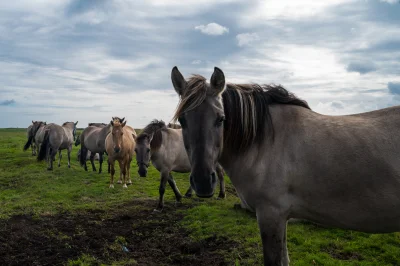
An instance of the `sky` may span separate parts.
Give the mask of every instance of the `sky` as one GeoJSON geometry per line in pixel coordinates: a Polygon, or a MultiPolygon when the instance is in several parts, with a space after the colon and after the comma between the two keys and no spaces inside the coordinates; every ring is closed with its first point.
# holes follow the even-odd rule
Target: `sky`
{"type": "Polygon", "coordinates": [[[86,127],[88,122],[109,122],[113,116],[126,117],[128,124],[136,128],[142,128],[153,119],[171,120],[178,101],[170,79],[171,69],[177,65],[183,75],[200,74],[209,79],[216,65],[224,71],[227,82],[244,83],[280,84],[307,102],[315,112],[330,115],[339,115],[365,112],[400,104],[400,0],[292,0],[184,0],[148,0],[144,1],[112,0],[15,0],[0,2],[0,127],[27,127],[33,120],[60,123],[79,120],[78,127],[86,127]]]}

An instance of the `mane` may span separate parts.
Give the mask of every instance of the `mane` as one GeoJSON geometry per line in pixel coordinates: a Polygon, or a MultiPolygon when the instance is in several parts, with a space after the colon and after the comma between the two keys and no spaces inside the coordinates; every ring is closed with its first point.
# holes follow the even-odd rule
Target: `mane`
{"type": "Polygon", "coordinates": [[[159,149],[162,143],[162,131],[167,129],[167,127],[164,121],[160,120],[153,120],[147,125],[137,137],[136,141],[138,144],[143,143],[145,139],[147,139],[152,135],[154,136],[153,137],[150,143],[150,149],[155,150],[159,149]]]}
{"type": "MultiPolygon", "coordinates": [[[[228,147],[234,151],[240,152],[244,151],[254,143],[259,143],[267,136],[273,140],[275,134],[270,112],[269,105],[278,104],[294,105],[309,109],[307,102],[298,98],[280,85],[239,84],[227,83],[226,88],[222,94],[222,100],[225,113],[224,130],[224,147],[228,147]]],[[[188,79],[187,91],[182,95],[173,119],[174,122],[184,113],[194,109],[204,102],[207,96],[214,93],[208,90],[210,86],[204,77],[198,75],[194,75],[188,79]]]]}

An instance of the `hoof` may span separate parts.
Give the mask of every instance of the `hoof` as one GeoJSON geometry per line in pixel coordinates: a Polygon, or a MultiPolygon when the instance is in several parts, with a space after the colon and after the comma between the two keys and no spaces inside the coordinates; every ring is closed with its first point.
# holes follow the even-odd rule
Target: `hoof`
{"type": "Polygon", "coordinates": [[[226,198],[226,195],[225,194],[221,195],[221,194],[215,199],[218,200],[222,200],[226,198]]]}
{"type": "Polygon", "coordinates": [[[125,185],[124,183],[123,188],[128,188],[126,184],[125,185]]]}
{"type": "Polygon", "coordinates": [[[132,181],[130,180],[126,183],[129,185],[133,184],[132,183],[132,181]]]}
{"type": "Polygon", "coordinates": [[[52,168],[47,168],[48,171],[52,171],[54,169],[52,168]]]}
{"type": "Polygon", "coordinates": [[[154,208],[153,213],[161,213],[162,211],[162,209],[157,209],[159,208],[155,209],[154,208]]]}
{"type": "Polygon", "coordinates": [[[120,180],[118,180],[117,183],[120,184],[123,182],[120,180]]]}
{"type": "Polygon", "coordinates": [[[174,207],[182,205],[182,202],[177,200],[178,201],[175,201],[174,205],[176,206],[174,207]]]}
{"type": "Polygon", "coordinates": [[[110,188],[114,188],[114,185],[112,184],[108,187],[110,188]]]}
{"type": "Polygon", "coordinates": [[[70,164],[69,166],[68,164],[68,168],[71,168],[70,164]]]}

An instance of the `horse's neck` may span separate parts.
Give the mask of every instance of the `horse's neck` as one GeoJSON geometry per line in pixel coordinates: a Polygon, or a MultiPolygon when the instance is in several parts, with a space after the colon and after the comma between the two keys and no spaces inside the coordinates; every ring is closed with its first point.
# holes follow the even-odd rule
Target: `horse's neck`
{"type": "Polygon", "coordinates": [[[100,131],[101,138],[105,139],[112,129],[112,127],[110,124],[105,127],[103,127],[100,131]]]}

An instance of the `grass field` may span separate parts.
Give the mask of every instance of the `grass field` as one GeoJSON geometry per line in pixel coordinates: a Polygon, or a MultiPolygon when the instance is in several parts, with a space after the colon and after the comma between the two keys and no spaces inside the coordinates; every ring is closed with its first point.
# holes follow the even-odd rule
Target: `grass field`
{"type": "MultiPolygon", "coordinates": [[[[55,165],[54,171],[47,171],[44,162],[38,163],[29,150],[23,153],[22,148],[26,141],[25,129],[0,129],[0,265],[197,265],[262,265],[261,242],[258,232],[255,216],[242,210],[233,209],[233,205],[239,202],[227,177],[227,198],[223,200],[193,198],[184,200],[176,206],[172,190],[168,186],[165,195],[165,210],[161,213],[153,213],[158,199],[159,173],[151,166],[147,178],[138,178],[136,161],[132,162],[132,185],[125,189],[120,185],[116,184],[114,189],[108,189],[109,175],[105,170],[101,175],[90,171],[86,172],[79,165],[76,158],[78,147],[73,147],[71,170],[67,168],[67,156],[64,150],[60,169],[55,165]]],[[[309,223],[296,223],[288,224],[288,243],[291,265],[400,265],[400,233],[386,234],[370,234],[334,229],[325,229],[309,223]]],[[[188,187],[188,174],[173,174],[178,186],[183,194],[188,187]]]]}

